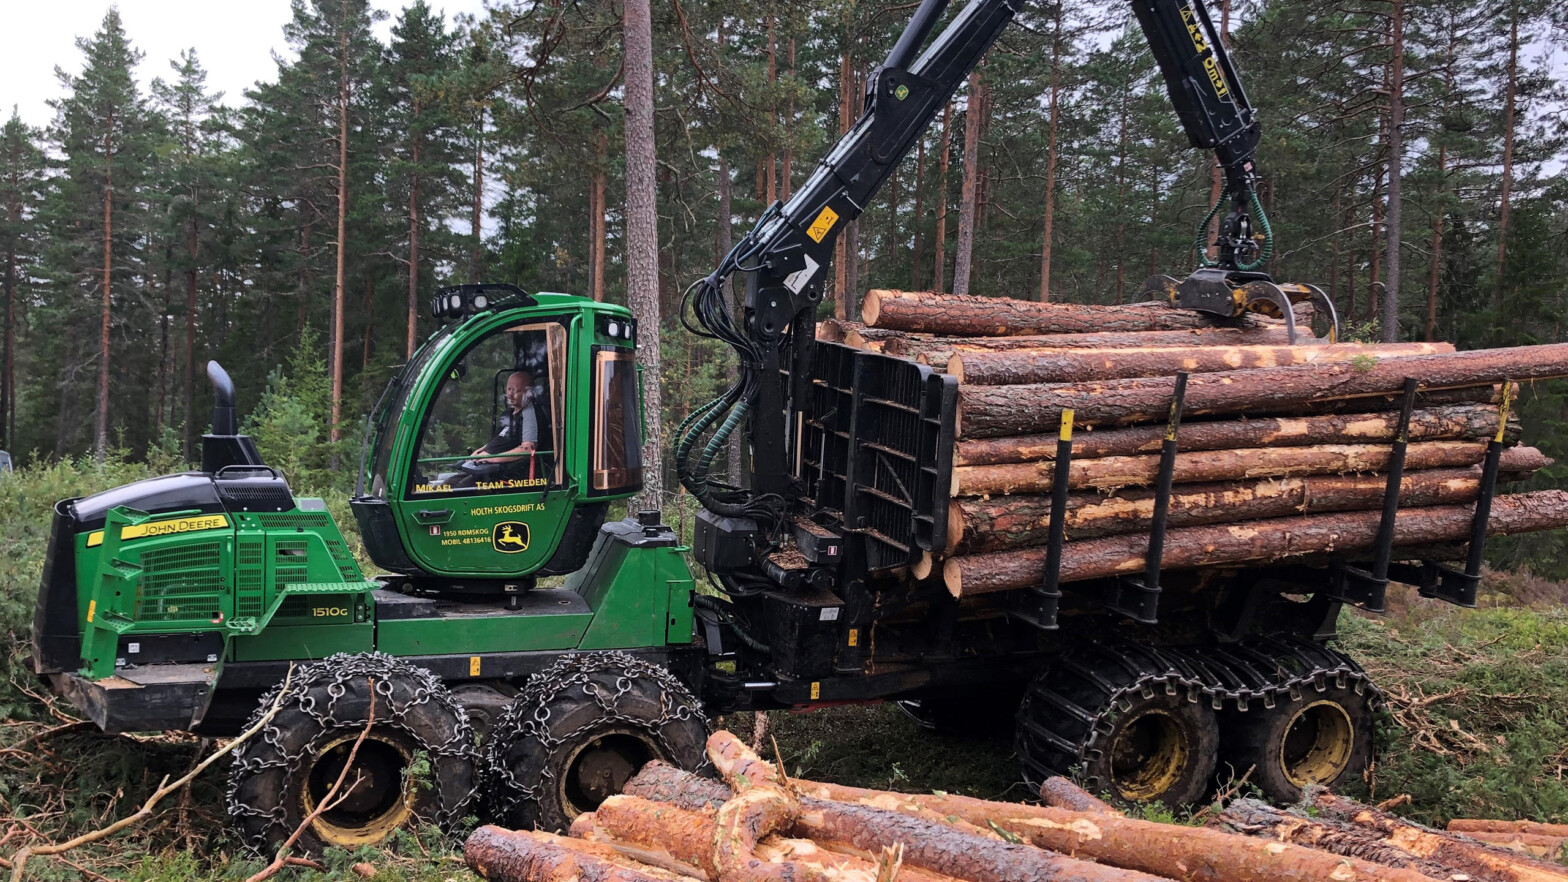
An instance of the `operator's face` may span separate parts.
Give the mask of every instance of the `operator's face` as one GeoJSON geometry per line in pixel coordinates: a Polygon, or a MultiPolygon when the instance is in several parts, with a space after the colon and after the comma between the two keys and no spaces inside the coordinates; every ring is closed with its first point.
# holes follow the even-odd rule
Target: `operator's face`
{"type": "Polygon", "coordinates": [[[531,385],[531,378],[522,373],[514,373],[508,379],[505,392],[506,401],[509,407],[514,410],[520,409],[529,397],[531,385]]]}

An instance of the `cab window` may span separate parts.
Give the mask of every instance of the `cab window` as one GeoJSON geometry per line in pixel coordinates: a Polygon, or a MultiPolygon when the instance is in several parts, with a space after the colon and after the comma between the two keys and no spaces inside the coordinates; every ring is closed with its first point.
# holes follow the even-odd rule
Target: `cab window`
{"type": "Polygon", "coordinates": [[[628,350],[602,350],[595,353],[593,378],[594,398],[592,456],[592,490],[599,495],[636,491],[642,487],[642,438],[640,421],[638,376],[633,352],[628,350]]]}
{"type": "Polygon", "coordinates": [[[447,370],[421,427],[409,495],[540,490],[563,483],[564,465],[561,458],[566,376],[566,330],[559,322],[539,322],[508,327],[493,332],[469,348],[447,370]]]}

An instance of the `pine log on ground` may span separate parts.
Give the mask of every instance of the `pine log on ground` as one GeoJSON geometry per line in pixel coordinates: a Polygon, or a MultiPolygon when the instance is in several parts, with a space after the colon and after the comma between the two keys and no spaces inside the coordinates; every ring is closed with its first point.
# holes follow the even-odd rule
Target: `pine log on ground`
{"type": "MultiPolygon", "coordinates": [[[[821,843],[850,846],[867,854],[902,845],[905,865],[976,882],[1156,882],[1152,876],[1084,861],[1001,840],[993,834],[969,831],[987,829],[984,821],[967,820],[957,824],[933,818],[931,813],[897,811],[873,804],[844,804],[826,799],[802,798],[793,833],[821,843]]],[[[720,811],[720,841],[723,837],[722,818],[731,806],[755,792],[774,792],[784,787],[775,768],[763,761],[731,733],[722,730],[709,737],[708,757],[737,793],[720,811]]],[[[799,781],[787,782],[790,790],[799,794],[799,781]]],[[[897,799],[895,794],[882,794],[886,800],[897,799]]]]}
{"type": "MultiPolygon", "coordinates": [[[[617,838],[600,824],[596,812],[587,812],[580,815],[572,821],[569,830],[570,837],[611,846],[620,855],[633,861],[699,879],[712,879],[712,873],[700,866],[677,859],[669,850],[661,846],[642,844],[617,838]]],[[[711,846],[711,815],[707,815],[709,826],[707,831],[710,837],[708,841],[711,846]]]]}
{"type": "Polygon", "coordinates": [[[1568,837],[1568,824],[1555,824],[1524,820],[1470,819],[1451,819],[1446,826],[1448,831],[1468,834],[1477,832],[1484,833],[1522,833],[1556,837],[1568,837]]]}
{"type": "Polygon", "coordinates": [[[1040,790],[1041,799],[1047,806],[1086,813],[1122,816],[1121,812],[1066,778],[1058,776],[1050,776],[1042,784],[1040,790]]]}
{"type": "Polygon", "coordinates": [[[815,339],[819,341],[841,343],[845,340],[846,332],[849,328],[861,325],[857,323],[831,318],[819,320],[815,327],[815,339]]]}
{"type": "Polygon", "coordinates": [[[593,813],[595,826],[616,840],[667,853],[672,859],[698,867],[711,878],[717,878],[718,873],[714,858],[714,839],[717,828],[715,812],[690,811],[676,806],[622,793],[608,798],[593,813]]]}
{"type": "MultiPolygon", "coordinates": [[[[1363,860],[1386,866],[1412,870],[1437,879],[1448,879],[1453,871],[1438,862],[1420,857],[1368,829],[1344,822],[1305,818],[1253,799],[1239,799],[1234,801],[1210,823],[1212,827],[1246,835],[1284,842],[1363,860]]],[[[1492,882],[1489,874],[1473,880],[1475,882],[1492,882]]]]}
{"type": "MultiPolygon", "coordinates": [[[[1329,475],[1181,485],[1175,487],[1168,504],[1167,526],[1179,527],[1246,522],[1324,512],[1378,509],[1386,489],[1387,475],[1329,475]]],[[[1049,494],[955,499],[949,502],[946,555],[989,552],[1043,545],[1048,539],[1052,504],[1049,494]]],[[[1070,494],[1065,522],[1067,539],[1075,541],[1147,530],[1152,522],[1155,494],[1151,488],[1123,489],[1110,496],[1094,493],[1070,494]]],[[[1480,467],[1405,472],[1401,484],[1400,507],[1449,505],[1473,502],[1479,493],[1480,467]]],[[[1535,448],[1521,447],[1506,449],[1500,464],[1499,481],[1522,480],[1552,462],[1535,448]]]]}
{"type": "Polygon", "coordinates": [[[511,831],[489,825],[478,828],[467,840],[464,850],[468,866],[480,876],[493,882],[702,882],[669,871],[632,862],[607,845],[540,832],[511,831]]]}
{"type": "MultiPolygon", "coordinates": [[[[1162,565],[1167,571],[1215,565],[1270,562],[1300,555],[1327,552],[1352,552],[1372,547],[1381,514],[1375,511],[1318,514],[1236,524],[1177,528],[1167,532],[1162,565]]],[[[944,562],[943,577],[950,594],[958,598],[1040,585],[1045,574],[1046,548],[1028,549],[955,557],[944,562]]],[[[1060,575],[1062,583],[1144,571],[1148,537],[1134,534],[1071,542],[1064,547],[1060,575]]],[[[1494,535],[1542,531],[1568,526],[1568,491],[1550,490],[1495,497],[1487,530],[1494,535]]],[[[1401,509],[1396,519],[1395,545],[1420,545],[1461,540],[1469,536],[1473,505],[1401,509]]]]}
{"type": "MultiPolygon", "coordinates": [[[[868,291],[862,303],[862,318],[867,327],[946,335],[1001,336],[1068,333],[1161,331],[1212,328],[1220,325],[1220,320],[1199,312],[1152,302],[1114,306],[1041,302],[967,295],[875,289],[868,291]]],[[[1238,320],[1242,328],[1279,326],[1281,322],[1249,314],[1238,320]]]]}
{"type": "Polygon", "coordinates": [[[1492,833],[1470,832],[1461,835],[1493,847],[1541,858],[1554,859],[1563,853],[1564,844],[1568,844],[1568,838],[1524,833],[1492,833]]]}
{"type": "Polygon", "coordinates": [[[1411,823],[1391,814],[1318,788],[1307,795],[1307,802],[1324,817],[1343,821],[1376,831],[1414,854],[1449,866],[1460,872],[1475,873],[1485,869],[1508,882],[1561,882],[1568,877],[1568,867],[1466,840],[1463,835],[1434,830],[1411,823]]]}
{"type": "Polygon", "coordinates": [[[690,811],[715,810],[732,795],[732,791],[722,782],[709,778],[700,777],[659,760],[654,760],[644,765],[635,776],[628,780],[622,790],[622,794],[640,797],[649,801],[665,803],[690,811]]]}
{"type": "Polygon", "coordinates": [[[1138,819],[1046,807],[997,803],[962,796],[897,794],[799,780],[794,784],[804,796],[847,805],[882,807],[913,816],[942,817],[1003,830],[1039,848],[1128,870],[1192,882],[1303,882],[1325,880],[1336,882],[1430,882],[1422,874],[1286,844],[1265,841],[1204,828],[1181,827],[1138,819]]]}
{"type": "Polygon", "coordinates": [[[1220,815],[1220,822],[1231,828],[1341,854],[1418,869],[1442,879],[1461,873],[1478,882],[1561,882],[1568,877],[1568,869],[1467,839],[1461,835],[1433,830],[1321,790],[1308,798],[1308,804],[1317,810],[1317,816],[1309,819],[1254,800],[1239,800],[1220,815]]]}
{"type": "MultiPolygon", "coordinates": [[[[1182,423],[1178,436],[1179,450],[1188,451],[1342,443],[1391,443],[1398,423],[1397,412],[1386,411],[1370,413],[1336,414],[1295,417],[1274,417],[1182,423]]],[[[1410,441],[1461,440],[1485,440],[1495,435],[1499,416],[1496,405],[1466,403],[1413,409],[1408,433],[1410,441]]],[[[1055,459],[1058,433],[963,441],[955,446],[954,466],[993,465],[1055,459]]],[[[1073,456],[1079,458],[1159,453],[1166,429],[1162,424],[1077,432],[1073,439],[1073,456]]],[[[1511,413],[1504,440],[1516,442],[1521,434],[1517,413],[1511,413]]]]}
{"type": "MultiPolygon", "coordinates": [[[[1325,444],[1302,447],[1266,447],[1177,452],[1174,462],[1174,482],[1179,484],[1264,478],[1380,471],[1386,469],[1392,452],[1390,444],[1325,444]]],[[[952,496],[987,496],[1048,493],[1054,487],[1056,464],[1053,460],[988,466],[954,467],[949,490],[952,496]]],[[[1154,484],[1160,465],[1161,456],[1149,455],[1073,459],[1069,464],[1069,488],[1110,490],[1154,484]]],[[[1476,441],[1433,441],[1408,444],[1405,465],[1410,470],[1463,467],[1480,462],[1484,457],[1486,444],[1476,441]]]]}
{"type": "Polygon", "coordinates": [[[902,334],[887,339],[885,351],[889,354],[943,366],[955,352],[997,352],[1034,349],[1133,348],[1164,346],[1209,346],[1284,345],[1289,343],[1288,333],[1283,325],[1252,328],[1205,328],[1189,330],[1129,332],[1099,332],[1027,335],[1004,337],[945,336],[902,334]]]}
{"type": "Polygon", "coordinates": [[[1259,346],[1210,346],[1056,350],[1042,349],[996,352],[957,352],[947,361],[946,372],[964,383],[975,385],[1007,385],[1090,381],[1169,376],[1181,371],[1197,373],[1350,362],[1365,366],[1384,359],[1451,353],[1455,347],[1446,343],[1408,343],[1400,344],[1363,344],[1259,346]]]}
{"type": "MultiPolygon", "coordinates": [[[[1185,413],[1189,415],[1257,413],[1296,409],[1309,403],[1397,393],[1407,377],[1418,379],[1424,391],[1568,376],[1568,344],[1543,345],[1386,359],[1370,365],[1348,363],[1227,371],[1193,375],[1186,384],[1185,413]]],[[[1073,409],[1078,424],[1101,425],[1166,419],[1174,391],[1174,377],[1072,383],[961,387],[958,432],[962,438],[996,437],[1055,431],[1064,409],[1073,409]]]]}

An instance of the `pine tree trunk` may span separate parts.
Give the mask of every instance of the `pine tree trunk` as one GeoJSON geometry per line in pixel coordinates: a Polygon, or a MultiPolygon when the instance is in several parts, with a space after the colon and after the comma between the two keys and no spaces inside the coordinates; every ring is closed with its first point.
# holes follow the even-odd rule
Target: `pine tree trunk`
{"type": "Polygon", "coordinates": [[[953,294],[968,294],[972,272],[980,140],[980,117],[983,111],[983,89],[978,68],[970,73],[968,106],[965,113],[964,164],[960,206],[958,237],[954,269],[953,294]]]}
{"type": "Polygon", "coordinates": [[[194,416],[196,329],[197,273],[196,261],[198,256],[199,240],[193,205],[193,215],[186,234],[186,247],[191,264],[186,274],[186,319],[183,412],[185,426],[182,434],[184,455],[189,458],[194,455],[194,432],[197,422],[194,416]]]}
{"type": "MultiPolygon", "coordinates": [[[[406,358],[411,359],[416,348],[419,283],[419,189],[420,138],[416,135],[413,140],[411,151],[413,170],[411,177],[409,203],[409,249],[407,305],[406,358]]],[[[416,98],[413,107],[414,117],[418,116],[419,106],[416,98]]]]}
{"type": "MultiPolygon", "coordinates": [[[[607,259],[607,198],[606,193],[607,133],[602,129],[597,129],[594,144],[594,166],[590,197],[590,267],[592,296],[595,301],[603,302],[606,291],[607,259]]],[[[727,181],[722,206],[728,210],[727,181]]]]}
{"type": "MultiPolygon", "coordinates": [[[[8,239],[6,259],[4,321],[3,350],[0,354],[0,442],[6,450],[11,450],[14,429],[13,410],[13,372],[14,308],[17,285],[18,257],[13,239],[8,239]]],[[[19,165],[20,157],[13,153],[9,160],[10,170],[9,181],[11,197],[6,206],[8,222],[15,230],[20,222],[21,214],[19,165]]]]}
{"type": "Polygon", "coordinates": [[[336,260],[332,323],[331,406],[329,439],[333,446],[332,463],[335,468],[337,459],[336,446],[340,436],[343,372],[343,346],[346,269],[348,193],[347,182],[349,103],[347,5],[343,7],[344,20],[340,24],[339,58],[340,76],[338,95],[337,233],[335,242],[336,260]]]}
{"type": "Polygon", "coordinates": [[[1387,282],[1381,304],[1382,341],[1391,343],[1399,339],[1399,312],[1401,277],[1402,201],[1401,189],[1403,152],[1402,129],[1404,118],[1404,22],[1403,17],[1405,0],[1390,0],[1391,68],[1389,79],[1388,186],[1387,230],[1385,238],[1387,282]]]}
{"type": "Polygon", "coordinates": [[[471,227],[470,233],[471,247],[468,271],[468,282],[473,285],[480,282],[482,254],[482,227],[484,180],[484,133],[486,117],[486,110],[482,105],[479,110],[474,142],[471,227]]]}
{"type": "Polygon", "coordinates": [[[1439,194],[1439,210],[1434,213],[1432,227],[1431,254],[1429,268],[1426,301],[1426,311],[1424,327],[1424,339],[1433,342],[1436,338],[1438,297],[1442,256],[1442,239],[1444,216],[1441,199],[1446,183],[1446,145],[1438,147],[1438,175],[1441,182],[1439,194]]]}
{"type": "MultiPolygon", "coordinates": [[[[777,65],[777,49],[775,29],[776,14],[773,5],[769,3],[767,15],[767,70],[768,76],[770,112],[771,121],[775,130],[779,124],[778,109],[776,103],[777,65]]],[[[777,199],[778,185],[778,158],[770,143],[770,147],[766,161],[766,195],[764,201],[764,207],[772,205],[777,199]]]]}
{"type": "MultiPolygon", "coordinates": [[[[790,198],[792,191],[792,133],[795,113],[793,88],[788,98],[784,123],[784,144],[781,177],[781,189],[780,198],[786,200],[790,198]]],[[[792,35],[788,42],[788,56],[789,74],[793,85],[796,72],[796,41],[792,35]]]]}
{"type": "Polygon", "coordinates": [[[944,108],[942,130],[939,145],[936,223],[935,232],[933,290],[940,292],[946,291],[946,256],[945,252],[948,208],[948,177],[951,147],[951,128],[953,104],[950,100],[944,108]]]}
{"type": "Polygon", "coordinates": [[[1519,38],[1518,31],[1518,10],[1510,3],[1509,56],[1507,66],[1503,128],[1504,144],[1503,148],[1495,287],[1493,297],[1493,311],[1500,313],[1504,298],[1504,273],[1506,265],[1506,248],[1511,206],[1511,199],[1514,153],[1519,38]]]}
{"type": "Polygon", "coordinates": [[[1054,33],[1052,38],[1051,79],[1048,108],[1049,115],[1045,188],[1041,270],[1039,297],[1040,302],[1050,302],[1050,296],[1056,178],[1058,157],[1059,105],[1061,78],[1060,56],[1062,45],[1063,7],[1057,3],[1053,8],[1054,33]]]}
{"type": "Polygon", "coordinates": [[[925,138],[923,134],[917,142],[916,175],[914,190],[914,214],[913,223],[914,233],[910,279],[911,287],[919,289],[921,283],[921,268],[924,261],[925,238],[924,233],[924,197],[925,177],[924,173],[926,150],[925,138]]]}
{"type": "Polygon", "coordinates": [[[1119,109],[1116,184],[1116,227],[1114,237],[1116,273],[1114,304],[1124,303],[1125,271],[1125,205],[1129,93],[1132,85],[1127,82],[1121,90],[1119,109]]]}
{"type": "MultiPolygon", "coordinates": [[[[850,314],[847,295],[849,277],[846,236],[842,235],[835,241],[834,266],[834,315],[841,321],[849,320],[850,314]]],[[[853,79],[850,56],[847,48],[841,53],[839,72],[840,79],[839,98],[839,128],[841,137],[851,126],[853,79]]]]}
{"type": "MultiPolygon", "coordinates": [[[[104,140],[105,162],[105,181],[103,201],[102,295],[98,384],[94,439],[94,457],[100,463],[105,460],[107,451],[108,408],[109,400],[112,258],[113,147],[111,134],[106,133],[104,140]]],[[[106,125],[111,132],[114,119],[112,111],[106,125]]]]}
{"type": "Polygon", "coordinates": [[[640,327],[636,354],[643,369],[642,384],[645,419],[643,450],[643,489],[634,502],[639,508],[662,508],[662,445],[659,294],[654,113],[654,71],[649,0],[625,0],[624,27],[626,179],[626,257],[628,302],[640,327]]]}

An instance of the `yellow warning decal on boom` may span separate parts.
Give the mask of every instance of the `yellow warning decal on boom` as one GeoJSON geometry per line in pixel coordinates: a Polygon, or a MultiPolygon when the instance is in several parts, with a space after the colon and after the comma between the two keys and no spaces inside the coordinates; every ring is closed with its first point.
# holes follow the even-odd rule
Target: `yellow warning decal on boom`
{"type": "MultiPolygon", "coordinates": [[[[192,516],[126,526],[122,528],[120,534],[122,541],[136,539],[223,528],[229,527],[229,522],[223,514],[192,516]]],[[[96,530],[89,534],[86,543],[87,547],[95,547],[101,545],[104,539],[104,530],[96,530]]]]}
{"type": "Polygon", "coordinates": [[[838,214],[829,207],[824,207],[807,231],[809,237],[820,244],[839,218],[838,214]]]}

